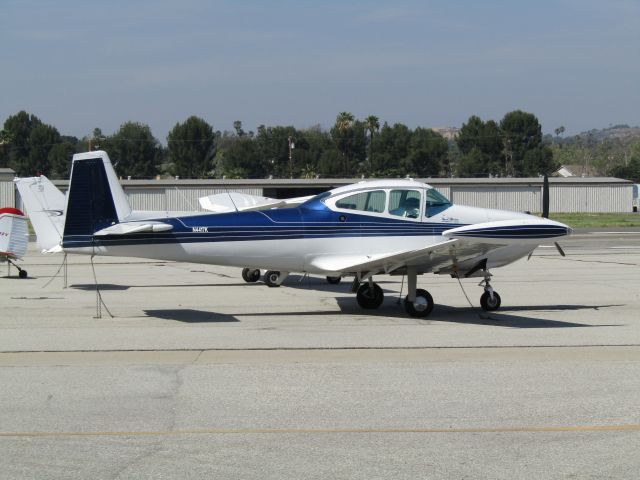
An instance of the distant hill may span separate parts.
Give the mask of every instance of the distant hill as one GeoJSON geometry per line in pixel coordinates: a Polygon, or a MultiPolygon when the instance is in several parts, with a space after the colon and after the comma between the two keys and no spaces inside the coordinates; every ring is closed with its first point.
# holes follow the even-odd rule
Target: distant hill
{"type": "Polygon", "coordinates": [[[631,143],[637,140],[640,140],[640,126],[631,127],[628,125],[615,125],[608,128],[597,130],[599,129],[593,129],[579,134],[573,137],[567,137],[566,140],[577,137],[587,138],[591,138],[597,142],[601,142],[607,140],[619,140],[624,144],[631,143]]]}

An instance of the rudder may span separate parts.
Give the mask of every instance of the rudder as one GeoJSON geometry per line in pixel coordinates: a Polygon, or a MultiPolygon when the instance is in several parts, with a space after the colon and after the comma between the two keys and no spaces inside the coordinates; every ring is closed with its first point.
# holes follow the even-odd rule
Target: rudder
{"type": "Polygon", "coordinates": [[[132,212],[125,194],[119,182],[106,152],[102,151],[96,151],[74,155],[72,167],[66,210],[66,216],[63,239],[63,247],[71,246],[69,242],[87,240],[86,236],[92,236],[97,231],[118,223],[124,219],[132,212]]]}

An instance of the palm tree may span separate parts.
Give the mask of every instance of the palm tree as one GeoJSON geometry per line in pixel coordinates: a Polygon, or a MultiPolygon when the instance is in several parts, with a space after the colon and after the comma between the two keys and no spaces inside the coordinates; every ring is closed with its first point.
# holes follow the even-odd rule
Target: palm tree
{"type": "Polygon", "coordinates": [[[343,168],[345,176],[348,175],[349,168],[348,168],[350,157],[350,139],[355,118],[353,114],[349,112],[340,112],[336,119],[335,127],[339,134],[339,140],[336,142],[343,155],[343,162],[344,160],[343,168]]]}
{"type": "Polygon", "coordinates": [[[373,171],[373,141],[374,133],[378,131],[380,127],[379,118],[374,115],[369,115],[365,120],[365,127],[368,132],[369,130],[369,156],[368,161],[371,171],[373,171]]]}

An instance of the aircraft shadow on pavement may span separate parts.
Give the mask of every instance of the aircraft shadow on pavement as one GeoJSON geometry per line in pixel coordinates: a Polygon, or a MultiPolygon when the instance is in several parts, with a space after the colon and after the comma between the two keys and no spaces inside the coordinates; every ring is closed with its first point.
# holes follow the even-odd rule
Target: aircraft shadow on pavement
{"type": "Polygon", "coordinates": [[[231,315],[212,312],[208,311],[189,309],[158,309],[154,310],[144,310],[144,312],[147,316],[159,319],[179,321],[186,323],[218,323],[239,322],[238,319],[231,315]]]}
{"type": "MultiPolygon", "coordinates": [[[[415,320],[451,322],[452,323],[471,324],[517,328],[563,328],[623,326],[621,324],[591,324],[570,322],[548,319],[543,319],[511,314],[506,312],[529,311],[537,311],[541,312],[550,311],[591,310],[595,312],[602,308],[613,307],[619,305],[565,305],[543,306],[518,306],[505,308],[497,312],[485,312],[479,308],[473,309],[466,307],[453,307],[437,304],[429,316],[424,318],[415,318],[415,320]]],[[[343,313],[376,316],[399,317],[409,318],[401,306],[388,304],[377,310],[364,310],[359,307],[353,297],[342,297],[336,299],[339,307],[343,313]]]]}
{"type": "MultiPolygon", "coordinates": [[[[120,291],[127,290],[132,287],[127,285],[109,284],[97,284],[99,290],[106,291],[120,291]]],[[[70,288],[87,291],[96,291],[96,284],[71,284],[70,288]]]]}
{"type": "MultiPolygon", "coordinates": [[[[236,283],[232,284],[226,283],[188,284],[165,284],[133,285],[105,284],[98,284],[99,290],[110,291],[127,290],[131,288],[176,288],[187,287],[191,288],[198,287],[234,287],[247,286],[247,283],[236,283]]],[[[74,284],[70,286],[70,288],[81,289],[79,290],[95,291],[96,285],[94,284],[74,284]]]]}

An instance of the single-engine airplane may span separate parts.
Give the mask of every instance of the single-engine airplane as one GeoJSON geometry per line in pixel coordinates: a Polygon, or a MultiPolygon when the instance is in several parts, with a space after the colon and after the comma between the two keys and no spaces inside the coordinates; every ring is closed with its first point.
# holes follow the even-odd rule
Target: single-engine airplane
{"type": "MultiPolygon", "coordinates": [[[[491,284],[491,269],[506,265],[530,254],[543,241],[554,241],[571,233],[571,228],[561,223],[523,213],[455,205],[430,185],[412,180],[381,180],[365,181],[334,189],[316,196],[285,201],[229,194],[227,203],[220,205],[220,195],[201,199],[201,204],[213,212],[191,212],[185,213],[133,211],[105,151],[94,151],[74,155],[64,217],[61,249],[68,253],[135,257],[241,267],[246,281],[257,281],[264,269],[266,285],[277,286],[292,272],[319,274],[336,283],[344,276],[355,276],[353,287],[359,305],[365,309],[377,309],[384,300],[383,290],[373,279],[378,274],[407,275],[408,292],[403,305],[410,316],[425,317],[433,310],[434,302],[428,291],[417,288],[417,276],[425,273],[444,274],[459,278],[481,277],[484,290],[480,299],[481,308],[488,311],[498,310],[502,300],[491,284]]],[[[548,201],[548,185],[545,189],[545,205],[548,201]]]]}

